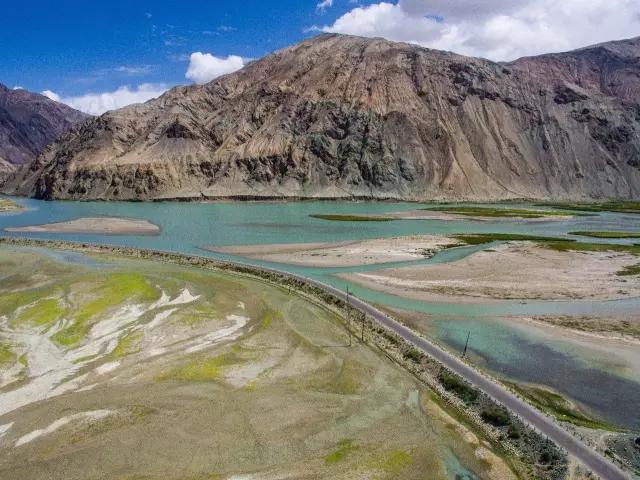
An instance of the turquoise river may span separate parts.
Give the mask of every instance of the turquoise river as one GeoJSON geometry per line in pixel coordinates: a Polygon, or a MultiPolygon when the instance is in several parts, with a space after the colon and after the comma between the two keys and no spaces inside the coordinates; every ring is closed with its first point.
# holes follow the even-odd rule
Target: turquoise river
{"type": "MultiPolygon", "coordinates": [[[[0,229],[61,221],[90,216],[110,216],[146,219],[161,227],[160,236],[110,236],[79,234],[13,234],[3,230],[1,235],[89,242],[147,248],[233,260],[285,270],[311,277],[344,289],[348,283],[333,275],[342,272],[371,270],[389,267],[399,263],[351,268],[309,268],[264,262],[208,252],[201,247],[211,246],[280,243],[327,242],[407,235],[497,232],[560,236],[576,230],[640,230],[640,215],[605,213],[559,221],[531,221],[498,219],[489,221],[457,220],[401,220],[389,222],[334,222],[311,218],[313,213],[374,214],[414,210],[419,206],[409,203],[359,202],[240,202],[198,203],[165,202],[158,203],[86,202],[47,202],[20,198],[13,199],[27,208],[20,213],[0,214],[0,229]]],[[[640,372],[633,360],[635,356],[602,348],[595,342],[588,342],[570,336],[554,335],[534,324],[508,321],[509,316],[555,314],[605,315],[614,313],[633,314],[640,311],[640,297],[606,302],[584,301],[518,301],[447,303],[428,303],[403,299],[350,284],[350,288],[357,296],[374,304],[429,314],[425,332],[453,351],[460,351],[470,331],[469,357],[481,367],[504,379],[547,386],[561,393],[598,417],[624,427],[640,428],[640,372]]],[[[488,245],[445,250],[431,259],[400,263],[405,265],[420,263],[454,261],[488,245]]]]}

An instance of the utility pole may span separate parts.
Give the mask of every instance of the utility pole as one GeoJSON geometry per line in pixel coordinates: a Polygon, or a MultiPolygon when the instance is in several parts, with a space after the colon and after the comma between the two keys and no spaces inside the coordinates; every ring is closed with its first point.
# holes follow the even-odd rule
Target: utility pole
{"type": "Polygon", "coordinates": [[[361,342],[364,343],[364,337],[365,323],[366,315],[363,311],[362,314],[362,323],[361,338],[361,342]]]}
{"type": "Polygon", "coordinates": [[[350,300],[350,296],[349,288],[347,285],[346,292],[347,314],[347,327],[349,338],[349,347],[353,346],[352,345],[351,321],[350,319],[351,315],[350,300]]]}
{"type": "Polygon", "coordinates": [[[462,358],[465,358],[465,356],[467,352],[470,335],[470,331],[469,330],[468,335],[465,344],[461,359],[462,358]]]}

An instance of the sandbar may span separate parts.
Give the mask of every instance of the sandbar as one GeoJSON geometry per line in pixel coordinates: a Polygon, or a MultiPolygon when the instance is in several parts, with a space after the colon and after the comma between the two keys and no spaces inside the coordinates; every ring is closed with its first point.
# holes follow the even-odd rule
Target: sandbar
{"type": "Polygon", "coordinates": [[[76,219],[61,222],[29,226],[5,228],[6,231],[14,232],[35,233],[82,233],[108,235],[159,235],[160,231],[160,227],[144,219],[121,218],[115,217],[84,217],[76,219]]]}
{"type": "Polygon", "coordinates": [[[387,269],[370,272],[340,274],[341,277],[373,289],[408,298],[424,301],[474,301],[478,299],[561,300],[573,299],[608,300],[640,296],[640,279],[636,276],[620,276],[616,274],[625,267],[638,263],[638,258],[628,253],[598,252],[560,252],[529,242],[512,242],[478,252],[455,262],[387,269]]]}
{"type": "Polygon", "coordinates": [[[439,250],[460,244],[457,240],[439,236],[421,235],[365,240],[325,243],[303,243],[205,247],[206,250],[279,263],[294,265],[314,267],[345,267],[378,264],[400,261],[410,261],[432,256],[439,250]]]}

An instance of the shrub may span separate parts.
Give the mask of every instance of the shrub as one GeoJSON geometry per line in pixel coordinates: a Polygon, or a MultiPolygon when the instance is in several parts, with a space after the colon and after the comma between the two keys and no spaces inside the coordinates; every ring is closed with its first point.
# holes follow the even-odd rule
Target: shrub
{"type": "Polygon", "coordinates": [[[489,407],[481,412],[481,417],[485,422],[497,427],[507,426],[511,424],[511,421],[509,413],[505,408],[499,407],[489,407]]]}
{"type": "Polygon", "coordinates": [[[467,404],[472,404],[477,400],[479,395],[478,391],[462,380],[460,377],[445,370],[442,370],[438,378],[440,382],[446,390],[452,392],[467,404]]]}
{"type": "Polygon", "coordinates": [[[404,351],[403,355],[405,359],[408,359],[416,363],[420,363],[420,362],[422,358],[422,354],[416,349],[412,347],[404,351]]]}

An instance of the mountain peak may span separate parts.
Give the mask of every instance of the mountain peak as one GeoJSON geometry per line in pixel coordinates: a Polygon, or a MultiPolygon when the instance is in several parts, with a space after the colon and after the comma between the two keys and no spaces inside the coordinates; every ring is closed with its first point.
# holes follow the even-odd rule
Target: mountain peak
{"type": "Polygon", "coordinates": [[[20,164],[32,161],[44,148],[48,144],[73,126],[90,117],[66,105],[55,102],[42,95],[30,92],[23,89],[10,89],[0,83],[0,157],[9,163],[20,164]]]}
{"type": "MultiPolygon", "coordinates": [[[[579,51],[525,58],[505,64],[386,40],[325,33],[276,52],[204,85],[178,87],[147,103],[116,110],[85,123],[63,136],[6,184],[5,191],[45,198],[93,199],[144,199],[222,197],[367,197],[404,199],[493,200],[512,198],[635,198],[640,196],[640,64],[628,55],[609,62],[601,55],[579,51]]],[[[633,40],[609,48],[633,50],[636,44],[633,40]]]]}

